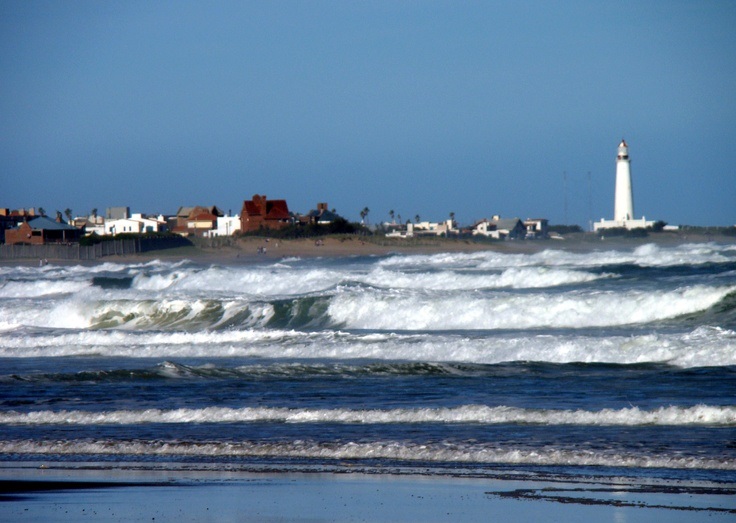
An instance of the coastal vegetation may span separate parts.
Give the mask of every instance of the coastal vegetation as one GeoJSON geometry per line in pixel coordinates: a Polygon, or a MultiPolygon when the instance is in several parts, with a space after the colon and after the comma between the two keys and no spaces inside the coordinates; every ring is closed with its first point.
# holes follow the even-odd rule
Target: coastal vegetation
{"type": "Polygon", "coordinates": [[[359,223],[350,222],[340,217],[331,222],[323,224],[317,223],[293,223],[278,229],[263,227],[257,230],[241,233],[238,236],[249,237],[265,237],[277,239],[287,239],[310,238],[339,234],[362,235],[367,236],[372,234],[369,228],[359,223]]]}

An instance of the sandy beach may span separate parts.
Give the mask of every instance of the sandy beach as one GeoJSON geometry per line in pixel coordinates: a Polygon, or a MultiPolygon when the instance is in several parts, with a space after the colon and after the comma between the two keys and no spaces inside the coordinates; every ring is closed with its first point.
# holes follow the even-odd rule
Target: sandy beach
{"type": "MultiPolygon", "coordinates": [[[[736,243],[736,237],[723,235],[681,231],[654,234],[641,238],[608,237],[604,239],[589,233],[580,233],[567,235],[560,239],[498,241],[485,240],[433,238],[397,239],[343,235],[287,240],[262,237],[242,237],[222,240],[193,239],[193,246],[153,251],[135,254],[105,256],[92,261],[86,260],[62,260],[49,258],[46,262],[63,265],[86,265],[108,262],[137,262],[157,259],[178,260],[186,259],[205,264],[241,264],[269,262],[293,258],[326,258],[372,256],[384,256],[392,254],[419,255],[429,255],[441,253],[466,253],[490,251],[508,254],[529,254],[547,250],[562,250],[572,252],[585,252],[621,249],[631,249],[648,244],[667,246],[682,244],[715,242],[725,244],[736,243]]],[[[40,262],[35,258],[0,259],[0,265],[10,266],[17,265],[35,266],[40,262]]]]}
{"type": "MultiPolygon", "coordinates": [[[[736,237],[687,232],[651,234],[643,238],[600,238],[591,234],[573,234],[560,239],[501,241],[476,241],[469,239],[426,238],[410,240],[375,238],[362,238],[358,236],[332,236],[317,238],[284,240],[258,237],[242,237],[228,242],[201,240],[196,240],[194,246],[125,256],[108,256],[100,259],[96,262],[146,260],[159,258],[172,259],[188,259],[202,263],[219,263],[226,264],[255,263],[292,258],[383,256],[391,254],[422,255],[445,253],[493,251],[510,254],[517,253],[528,254],[550,249],[583,252],[599,250],[631,249],[648,244],[667,246],[688,243],[736,243],[736,237]]],[[[35,259],[27,263],[35,263],[35,259]]],[[[6,264],[13,262],[6,260],[6,264]]]]}
{"type": "Polygon", "coordinates": [[[0,513],[5,522],[50,521],[77,521],[87,518],[96,521],[234,521],[260,522],[286,521],[315,522],[370,521],[374,522],[539,521],[587,522],[602,521],[651,522],[732,521],[736,511],[736,485],[690,484],[659,482],[642,485],[632,484],[621,478],[607,480],[584,478],[575,481],[559,482],[501,475],[497,478],[472,478],[411,475],[296,473],[194,472],[150,471],[121,468],[113,470],[63,470],[22,468],[0,472],[0,513]]]}

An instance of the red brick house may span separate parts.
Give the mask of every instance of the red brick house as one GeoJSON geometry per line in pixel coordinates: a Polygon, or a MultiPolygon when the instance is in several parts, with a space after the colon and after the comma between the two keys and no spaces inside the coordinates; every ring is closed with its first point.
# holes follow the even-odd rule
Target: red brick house
{"type": "Polygon", "coordinates": [[[292,223],[292,218],[290,214],[286,200],[268,200],[265,195],[254,195],[251,200],[244,201],[241,213],[241,230],[243,233],[256,231],[262,228],[273,229],[279,229],[287,226],[292,223]]]}
{"type": "Polygon", "coordinates": [[[83,233],[83,231],[64,222],[59,218],[55,221],[45,216],[36,216],[38,217],[25,221],[16,228],[5,230],[5,243],[9,245],[16,244],[25,244],[40,245],[52,243],[61,243],[78,242],[83,233]]]}

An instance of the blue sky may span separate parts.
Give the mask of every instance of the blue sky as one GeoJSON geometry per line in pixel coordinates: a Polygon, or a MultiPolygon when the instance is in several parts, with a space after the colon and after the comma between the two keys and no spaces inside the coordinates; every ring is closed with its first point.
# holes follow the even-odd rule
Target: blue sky
{"type": "Polygon", "coordinates": [[[727,1],[391,1],[83,1],[0,0],[0,207],[43,207],[49,212],[71,208],[76,215],[113,206],[129,206],[133,212],[172,213],[181,205],[213,205],[235,212],[255,193],[288,200],[290,209],[304,213],[323,200],[351,220],[367,205],[371,222],[387,219],[390,209],[406,218],[443,220],[453,211],[461,225],[492,215],[549,218],[551,222],[587,225],[590,219],[612,218],[616,147],[623,136],[630,146],[636,215],[673,224],[730,225],[736,221],[736,3],[727,1]]]}

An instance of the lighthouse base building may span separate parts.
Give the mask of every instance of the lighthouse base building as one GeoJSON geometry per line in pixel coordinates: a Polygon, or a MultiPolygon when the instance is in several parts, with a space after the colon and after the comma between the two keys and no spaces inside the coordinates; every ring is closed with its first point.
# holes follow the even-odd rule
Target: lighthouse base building
{"type": "Polygon", "coordinates": [[[621,228],[632,229],[652,227],[655,223],[654,221],[648,221],[643,217],[640,219],[634,219],[633,198],[633,193],[628,146],[623,138],[618,147],[618,151],[616,163],[616,178],[614,212],[614,220],[608,220],[602,219],[598,222],[593,222],[594,232],[603,229],[621,228]]]}

